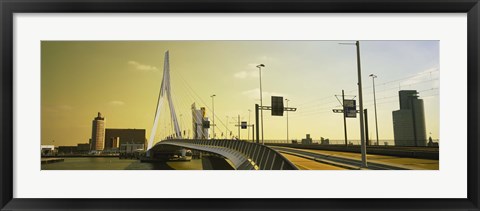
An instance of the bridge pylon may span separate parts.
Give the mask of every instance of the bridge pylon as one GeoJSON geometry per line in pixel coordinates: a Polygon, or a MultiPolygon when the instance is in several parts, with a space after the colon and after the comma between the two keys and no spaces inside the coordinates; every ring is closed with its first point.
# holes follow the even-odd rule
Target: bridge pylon
{"type": "Polygon", "coordinates": [[[149,140],[147,150],[150,150],[153,146],[157,128],[158,127],[159,119],[162,107],[164,104],[165,97],[169,104],[170,111],[170,115],[174,126],[175,137],[181,139],[182,135],[177,118],[172,99],[171,94],[170,72],[169,57],[169,53],[168,49],[165,53],[164,62],[164,66],[163,77],[160,89],[156,110],[153,126],[151,131],[149,140]]]}

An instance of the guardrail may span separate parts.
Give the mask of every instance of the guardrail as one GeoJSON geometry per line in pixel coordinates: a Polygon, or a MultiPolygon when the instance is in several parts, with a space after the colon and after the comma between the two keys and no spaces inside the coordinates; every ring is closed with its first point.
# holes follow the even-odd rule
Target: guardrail
{"type": "Polygon", "coordinates": [[[223,139],[209,140],[199,140],[177,139],[172,139],[168,140],[162,141],[157,144],[172,144],[198,150],[216,153],[224,155],[229,159],[228,155],[230,154],[236,157],[242,156],[242,164],[236,166],[237,169],[242,170],[252,169],[257,170],[298,170],[298,168],[277,151],[267,146],[240,140],[227,140],[223,139]],[[235,153],[223,153],[226,150],[231,151],[235,151],[235,153]]]}
{"type": "MultiPolygon", "coordinates": [[[[369,142],[369,146],[388,146],[386,147],[397,146],[397,147],[406,146],[413,147],[412,142],[413,141],[401,141],[397,140],[396,142],[392,139],[380,139],[379,141],[379,145],[375,145],[377,143],[375,139],[370,139],[369,142]]],[[[273,139],[267,139],[263,141],[266,144],[293,144],[291,143],[295,142],[298,144],[302,144],[302,139],[281,140],[273,139]]],[[[327,139],[326,141],[327,145],[345,145],[345,140],[341,139],[327,139]]],[[[361,140],[354,139],[350,139],[352,140],[348,140],[348,145],[360,145],[361,140]]],[[[434,146],[428,146],[428,139],[427,142],[427,146],[424,147],[438,147],[439,143],[439,139],[432,139],[434,146]]],[[[322,144],[322,140],[318,139],[312,139],[311,142],[313,144],[322,144]]],[[[423,146],[418,146],[421,147],[423,146]]]]}

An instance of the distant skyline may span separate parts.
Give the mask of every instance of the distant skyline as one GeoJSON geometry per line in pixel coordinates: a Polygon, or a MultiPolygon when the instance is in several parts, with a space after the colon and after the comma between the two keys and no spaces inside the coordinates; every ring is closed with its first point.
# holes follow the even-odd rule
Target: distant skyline
{"type": "MultiPolygon", "coordinates": [[[[309,133],[315,141],[321,137],[338,140],[344,140],[342,115],[331,111],[342,107],[334,95],[340,95],[343,88],[348,98],[358,95],[356,53],[355,46],[341,45],[337,43],[355,41],[43,41],[41,51],[41,133],[41,144],[72,145],[88,142],[92,132],[92,121],[100,111],[105,117],[105,128],[135,128],[146,129],[147,140],[152,128],[162,75],[165,51],[169,50],[172,96],[181,128],[192,134],[191,104],[195,102],[197,107],[207,107],[207,116],[212,117],[212,100],[210,96],[215,94],[215,118],[217,138],[228,128],[237,136],[236,119],[239,114],[243,121],[255,121],[254,103],[259,103],[259,71],[256,65],[265,64],[262,73],[263,105],[270,105],[271,95],[289,98],[289,107],[296,107],[298,111],[289,113],[289,138],[299,140],[309,133]]],[[[375,126],[373,100],[372,79],[368,76],[373,73],[378,76],[375,80],[378,116],[379,138],[393,140],[392,111],[399,109],[398,90],[418,90],[420,99],[424,99],[427,138],[439,139],[439,41],[360,41],[364,106],[368,109],[369,137],[375,141],[375,126]]],[[[264,111],[264,125],[265,139],[286,139],[286,117],[271,116],[269,111],[264,111]]],[[[159,138],[171,131],[168,109],[164,109],[157,133],[159,138]]],[[[347,122],[349,140],[359,140],[359,118],[349,118],[347,122]]],[[[241,130],[242,139],[247,137],[247,130],[241,130]]]]}

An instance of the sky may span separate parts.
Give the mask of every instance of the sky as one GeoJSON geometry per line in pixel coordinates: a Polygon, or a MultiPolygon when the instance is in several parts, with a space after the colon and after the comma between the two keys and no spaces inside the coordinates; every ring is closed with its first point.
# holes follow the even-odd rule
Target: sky
{"type": "MultiPolygon", "coordinates": [[[[42,41],[41,54],[41,143],[68,146],[87,142],[91,137],[92,121],[99,111],[106,119],[106,128],[129,128],[146,129],[148,139],[152,127],[163,74],[164,56],[167,49],[170,53],[171,92],[174,106],[182,129],[191,136],[192,126],[191,104],[196,103],[197,107],[206,107],[208,116],[212,119],[212,94],[217,95],[214,99],[216,132],[218,137],[223,133],[233,133],[236,137],[239,130],[235,127],[239,114],[241,121],[255,122],[254,105],[260,101],[258,64],[264,64],[262,76],[263,105],[270,105],[271,96],[281,96],[290,100],[288,105],[298,110],[288,113],[289,139],[301,140],[308,133],[315,141],[323,137],[344,142],[343,114],[333,113],[332,109],[341,109],[341,92],[345,90],[346,99],[356,98],[358,107],[357,65],[355,45],[342,45],[338,43],[354,43],[354,41],[42,41]]],[[[392,111],[399,109],[398,90],[418,90],[420,99],[424,100],[427,135],[439,140],[439,41],[360,41],[360,50],[364,109],[368,109],[369,136],[374,140],[375,128],[373,90],[371,74],[377,75],[375,82],[378,122],[378,131],[380,142],[393,139],[392,111]]],[[[287,116],[271,116],[269,111],[264,111],[264,140],[287,140],[287,116]]],[[[157,131],[156,141],[173,132],[168,106],[164,106],[157,131]]],[[[359,117],[347,119],[348,140],[358,140],[360,135],[359,117]]],[[[252,136],[251,131],[241,129],[240,138],[245,139],[252,136]]]]}

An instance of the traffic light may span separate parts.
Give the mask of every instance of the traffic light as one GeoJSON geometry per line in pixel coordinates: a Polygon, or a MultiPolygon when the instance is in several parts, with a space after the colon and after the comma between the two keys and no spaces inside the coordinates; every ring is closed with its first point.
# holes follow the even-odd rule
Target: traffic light
{"type": "Polygon", "coordinates": [[[271,98],[272,106],[272,116],[283,116],[284,110],[283,97],[276,96],[272,96],[271,98]]]}

